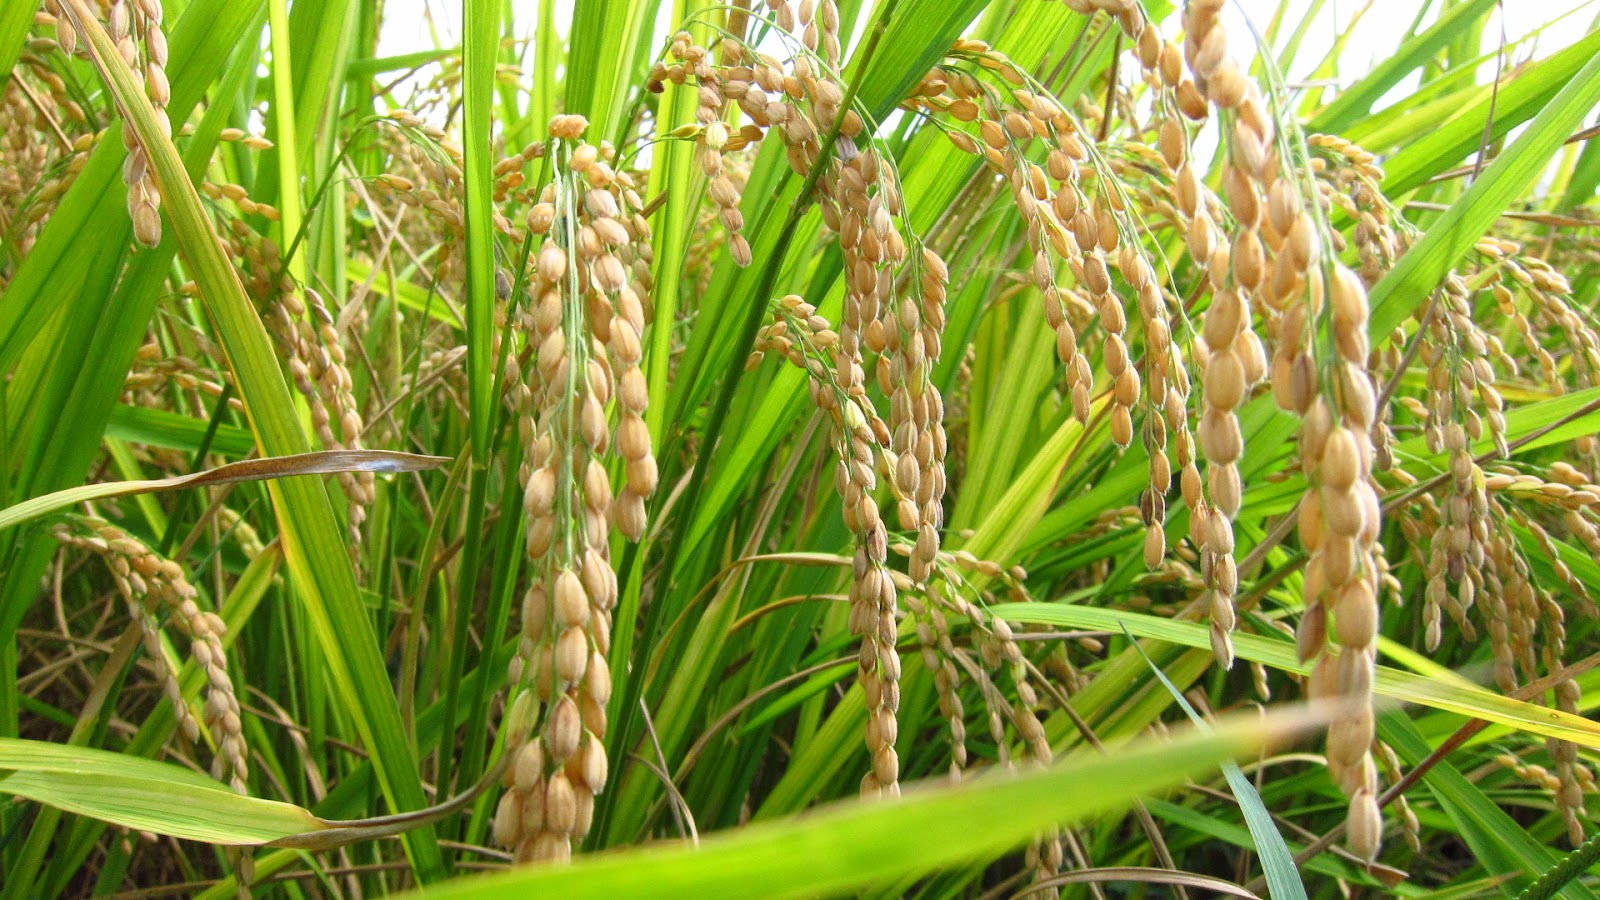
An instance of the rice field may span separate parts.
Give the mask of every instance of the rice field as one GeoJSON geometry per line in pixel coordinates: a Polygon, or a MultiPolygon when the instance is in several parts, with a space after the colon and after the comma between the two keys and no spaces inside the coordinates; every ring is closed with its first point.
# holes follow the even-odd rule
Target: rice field
{"type": "Polygon", "coordinates": [[[1526,29],[1499,0],[1417,0],[1415,18],[1306,0],[581,0],[6,0],[0,11],[0,897],[790,897],[1592,897],[1595,891],[1600,491],[1599,5],[1549,0],[1526,29]],[[1387,43],[1371,62],[1351,42],[1364,16],[1387,43]]]}

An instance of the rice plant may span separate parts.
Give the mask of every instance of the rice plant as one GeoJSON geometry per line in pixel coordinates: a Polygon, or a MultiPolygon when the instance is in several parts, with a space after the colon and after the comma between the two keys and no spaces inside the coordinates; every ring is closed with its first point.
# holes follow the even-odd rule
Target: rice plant
{"type": "Polygon", "coordinates": [[[1595,602],[1600,567],[1600,323],[1596,323],[1600,36],[1593,2],[1538,3],[1545,24],[1512,41],[1498,0],[1421,0],[1373,66],[1342,58],[1356,19],[1290,0],[1250,23],[1220,0],[572,0],[475,0],[433,7],[334,0],[4,0],[0,22],[0,787],[0,896],[685,896],[1594,896],[1595,602]],[[397,53],[386,35],[421,9],[435,46],[397,53]],[[1326,26],[1332,50],[1310,60],[1304,39],[1326,26]]]}

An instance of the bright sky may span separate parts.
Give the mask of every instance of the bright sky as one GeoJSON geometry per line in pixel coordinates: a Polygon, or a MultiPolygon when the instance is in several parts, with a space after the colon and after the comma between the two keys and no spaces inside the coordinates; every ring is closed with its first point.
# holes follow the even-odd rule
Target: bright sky
{"type": "MultiPolygon", "coordinates": [[[[1433,22],[1442,3],[1427,0],[1329,0],[1312,23],[1296,60],[1305,69],[1285,73],[1290,80],[1304,78],[1327,54],[1335,38],[1354,18],[1356,25],[1339,58],[1339,83],[1348,85],[1394,51],[1423,6],[1432,7],[1425,22],[1433,22]]],[[[1509,63],[1550,55],[1586,34],[1600,11],[1600,4],[1590,0],[1502,0],[1485,31],[1485,51],[1493,51],[1492,41],[1503,26],[1506,43],[1516,42],[1559,18],[1558,22],[1511,51],[1509,63]]],[[[1224,9],[1236,48],[1243,46],[1249,34],[1245,16],[1264,33],[1281,0],[1234,0],[1224,9]]],[[[1287,0],[1296,13],[1280,28],[1280,43],[1298,26],[1298,20],[1311,5],[1310,0],[1287,0]]],[[[1480,70],[1480,81],[1493,78],[1492,62],[1480,70]]],[[[1415,85],[1404,85],[1399,89],[1406,90],[1415,85]]]]}
{"type": "MultiPolygon", "coordinates": [[[[1427,21],[1434,19],[1442,0],[1327,0],[1308,31],[1292,70],[1285,75],[1291,82],[1309,77],[1313,68],[1326,56],[1336,35],[1355,18],[1356,26],[1339,57],[1338,79],[1341,85],[1353,82],[1396,48],[1401,35],[1408,30],[1420,7],[1431,7],[1427,21]]],[[[1561,21],[1512,50],[1507,66],[1534,56],[1543,57],[1569,44],[1588,32],[1600,14],[1600,0],[1502,0],[1485,35],[1496,36],[1503,24],[1507,43],[1516,42],[1551,20],[1561,21]]],[[[387,0],[380,53],[399,54],[459,43],[460,0],[387,0]]],[[[1263,33],[1281,2],[1293,12],[1280,31],[1285,39],[1313,0],[1232,0],[1225,11],[1236,54],[1251,43],[1246,17],[1263,33]]],[[[532,26],[536,3],[516,3],[519,16],[532,26]]],[[[556,0],[558,22],[567,18],[573,0],[556,0]]],[[[1480,69],[1480,81],[1491,78],[1495,67],[1491,61],[1480,69]]],[[[1395,89],[1402,94],[1415,85],[1405,82],[1395,89]]],[[[1175,33],[1178,24],[1166,22],[1166,33],[1175,33]]]]}

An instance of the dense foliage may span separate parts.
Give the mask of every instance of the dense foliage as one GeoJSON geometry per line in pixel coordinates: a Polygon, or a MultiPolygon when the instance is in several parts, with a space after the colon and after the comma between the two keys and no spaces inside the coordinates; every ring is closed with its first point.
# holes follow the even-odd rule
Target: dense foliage
{"type": "Polygon", "coordinates": [[[1592,585],[1600,583],[1600,359],[1595,246],[1600,30],[1534,54],[1541,34],[1580,31],[1592,9],[1552,2],[1546,28],[1505,46],[1494,0],[1429,0],[1370,72],[1302,56],[1313,4],[1285,2],[1257,34],[1229,33],[1222,0],[689,0],[463,1],[462,45],[385,56],[383,3],[321,0],[7,0],[0,26],[0,793],[0,896],[489,893],[513,887],[565,894],[966,896],[1231,894],[1591,896],[1595,665],[1592,585]],[[497,881],[447,881],[475,870],[509,868],[497,881]]]}

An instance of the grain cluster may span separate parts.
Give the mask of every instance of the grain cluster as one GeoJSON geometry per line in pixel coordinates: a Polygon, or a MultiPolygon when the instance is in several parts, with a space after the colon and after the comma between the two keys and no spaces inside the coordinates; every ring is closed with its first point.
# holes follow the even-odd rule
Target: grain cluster
{"type": "MultiPolygon", "coordinates": [[[[559,863],[613,840],[689,835],[703,806],[727,825],[754,818],[821,738],[848,734],[847,776],[802,797],[892,801],[916,777],[964,781],[1106,749],[1101,736],[1169,733],[1151,663],[1215,707],[1288,699],[1297,686],[1333,711],[1320,750],[1283,759],[1345,831],[1344,858],[1371,865],[1438,842],[1435,800],[1397,790],[1418,762],[1379,738],[1373,696],[1380,638],[1404,641],[1513,695],[1576,717],[1600,551],[1600,438],[1584,431],[1600,381],[1600,330],[1594,323],[1594,222],[1511,209],[1430,288],[1395,318],[1370,299],[1425,234],[1385,185],[1387,157],[1300,124],[1315,102],[1223,22],[1226,0],[1186,0],[1163,22],[1136,0],[1049,0],[1076,37],[1060,70],[1018,61],[1006,15],[936,49],[891,103],[852,79],[883,24],[833,0],[733,0],[656,29],[609,113],[524,90],[554,76],[509,40],[497,65],[496,112],[540,111],[492,128],[488,235],[476,234],[459,127],[464,71],[453,56],[377,89],[373,107],[319,124],[294,210],[276,183],[258,104],[171,121],[164,5],[156,0],[43,0],[0,99],[0,293],[34,278],[70,296],[45,320],[0,304],[0,400],[0,439],[35,430],[41,408],[14,400],[42,383],[27,328],[128,346],[130,368],[97,402],[119,404],[91,479],[190,472],[249,434],[255,413],[186,256],[169,256],[151,152],[74,61],[103,27],[180,148],[216,137],[219,151],[189,163],[205,215],[254,309],[311,445],[465,454],[450,475],[341,472],[327,479],[355,572],[429,787],[443,803],[482,776],[449,758],[505,767],[460,844],[515,863],[559,863]],[[157,313],[124,336],[74,331],[81,272],[33,278],[31,253],[63,244],[50,225],[102,156],[121,231],[114,303],[149,302],[157,313]],[[1148,662],[1115,632],[1045,629],[999,604],[1081,604],[1170,619],[1199,649],[1148,662]],[[457,665],[476,668],[475,727],[434,739],[420,701],[455,696],[457,665]],[[1292,642],[1305,677],[1273,671],[1261,641],[1292,642]],[[491,244],[494,289],[467,281],[468,252],[491,244]],[[489,318],[489,382],[467,331],[489,318]],[[825,670],[800,686],[768,656],[825,670]],[[491,446],[466,447],[488,397],[491,446]],[[661,696],[685,672],[704,697],[661,696]],[[742,784],[749,797],[707,798],[708,785],[742,784]],[[775,648],[745,642],[796,623],[775,648]]],[[[83,504],[43,532],[54,555],[61,637],[88,613],[119,624],[177,719],[172,756],[209,746],[213,774],[238,791],[276,797],[299,789],[256,735],[304,754],[310,791],[322,800],[323,699],[285,710],[257,686],[296,680],[274,656],[305,613],[254,612],[235,645],[218,612],[245,571],[268,598],[298,600],[306,549],[277,543],[278,495],[237,486],[187,505],[83,504]]],[[[1452,751],[1478,755],[1473,781],[1530,795],[1575,845],[1584,842],[1597,778],[1574,743],[1501,735],[1452,751]]],[[[1047,896],[1095,857],[1120,821],[1036,834],[1013,875],[1047,896]]],[[[1139,811],[1154,862],[1172,866],[1159,824],[1139,811]]],[[[44,439],[15,456],[25,477],[56,447],[44,439]]]]}
{"type": "Polygon", "coordinates": [[[596,796],[609,778],[605,741],[612,684],[608,656],[619,583],[609,555],[612,531],[637,542],[647,530],[645,502],[657,487],[658,472],[645,419],[649,392],[639,367],[651,279],[651,236],[631,175],[612,166],[613,149],[582,140],[588,123],[578,116],[560,116],[551,122],[548,152],[555,176],[526,216],[527,233],[540,242],[526,278],[528,296],[514,323],[531,354],[526,371],[517,371],[510,400],[527,453],[522,471],[527,553],[535,575],[522,600],[520,646],[511,671],[513,699],[504,723],[507,752],[514,755],[494,824],[495,839],[525,861],[565,860],[590,830],[596,796]],[[621,469],[621,485],[614,490],[611,469],[621,469]]]}

